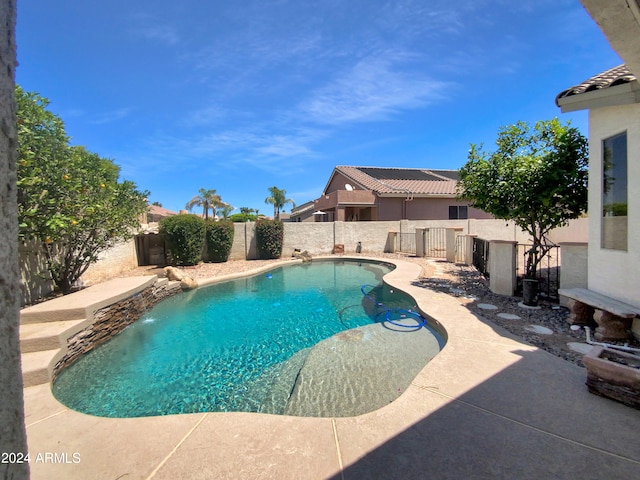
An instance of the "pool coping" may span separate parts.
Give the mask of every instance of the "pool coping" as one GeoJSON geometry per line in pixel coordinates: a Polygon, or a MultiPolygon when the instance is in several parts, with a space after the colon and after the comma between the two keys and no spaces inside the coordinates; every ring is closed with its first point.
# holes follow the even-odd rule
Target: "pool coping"
{"type": "MultiPolygon", "coordinates": [[[[53,397],[49,384],[25,388],[25,405],[32,478],[63,479],[86,478],[297,478],[361,478],[367,473],[418,477],[427,465],[435,478],[444,478],[455,468],[474,468],[476,473],[493,471],[487,455],[498,457],[504,465],[515,461],[514,468],[526,464],[532,478],[540,478],[541,469],[550,469],[547,459],[558,457],[555,478],[569,478],[576,470],[606,468],[609,476],[640,470],[640,455],[632,446],[640,420],[639,412],[589,394],[584,386],[585,371],[517,339],[505,331],[471,313],[454,297],[422,287],[418,281],[420,265],[399,260],[335,255],[317,260],[350,259],[391,263],[397,267],[384,277],[384,282],[413,296],[422,314],[437,322],[446,332],[447,342],[442,351],[419,373],[406,391],[395,401],[379,410],[355,417],[317,418],[292,417],[251,413],[203,413],[127,419],[97,418],[70,410],[53,397]],[[439,459],[437,464],[416,441],[423,429],[434,429],[452,411],[464,426],[447,426],[462,437],[465,463],[452,467],[462,453],[448,448],[450,461],[439,459]],[[483,440],[468,443],[473,425],[502,432],[512,450],[508,458],[483,440]],[[401,446],[402,456],[414,460],[398,462],[385,451],[395,445],[401,446]],[[612,424],[618,426],[604,438],[599,434],[612,424]],[[539,457],[541,465],[531,468],[531,459],[539,457]],[[516,455],[520,448],[529,445],[526,455],[516,455]],[[586,410],[600,413],[585,418],[586,410]],[[565,459],[559,444],[568,452],[565,459]]],[[[286,260],[248,271],[199,282],[200,286],[233,278],[249,276],[293,262],[286,260]]],[[[445,438],[457,445],[457,437],[450,435],[438,442],[446,445],[445,438]]]]}

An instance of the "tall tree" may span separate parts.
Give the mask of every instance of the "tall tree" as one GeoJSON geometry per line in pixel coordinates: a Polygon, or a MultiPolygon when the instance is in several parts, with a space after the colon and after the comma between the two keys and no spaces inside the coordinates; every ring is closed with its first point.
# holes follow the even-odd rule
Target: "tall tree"
{"type": "Polygon", "coordinates": [[[525,121],[501,128],[496,142],[498,148],[492,153],[483,152],[482,146],[471,145],[467,163],[460,169],[459,198],[469,201],[471,205],[490,213],[498,218],[512,221],[531,236],[532,246],[527,252],[525,278],[535,279],[538,264],[548,253],[552,245],[548,242],[547,235],[552,229],[564,225],[571,219],[578,218],[587,208],[587,179],[588,153],[587,140],[577,129],[553,119],[536,123],[532,129],[525,121]]]}
{"type": "Polygon", "coordinates": [[[21,240],[38,242],[44,256],[48,274],[62,293],[69,293],[73,285],[102,252],[119,242],[130,238],[139,225],[139,218],[147,209],[146,192],[140,192],[131,181],[119,181],[119,167],[109,160],[78,146],[69,146],[62,120],[47,110],[48,100],[34,93],[26,93],[18,86],[14,94],[17,102],[18,158],[18,211],[21,240]]]}
{"type": "Polygon", "coordinates": [[[213,211],[211,216],[215,217],[216,213],[216,209],[222,205],[221,197],[217,194],[215,189],[208,190],[200,187],[199,194],[193,197],[186,205],[187,210],[191,211],[195,206],[199,206],[203,208],[204,219],[208,221],[209,215],[209,210],[213,211]]]}
{"type": "Polygon", "coordinates": [[[283,207],[289,202],[295,208],[295,202],[291,199],[286,197],[286,190],[277,188],[278,187],[274,186],[268,189],[271,195],[265,199],[265,203],[273,205],[274,209],[274,219],[279,221],[280,217],[280,212],[283,207]]]}
{"type": "MultiPolygon", "coordinates": [[[[12,0],[0,2],[0,126],[0,189],[0,300],[1,304],[0,313],[0,394],[0,453],[27,454],[27,446],[24,416],[23,384],[20,358],[19,335],[19,313],[20,299],[19,290],[18,247],[17,184],[16,161],[17,157],[16,108],[14,93],[16,58],[15,34],[16,2],[12,0]]],[[[25,479],[29,477],[29,463],[4,462],[0,462],[0,478],[25,479]]]]}
{"type": "Polygon", "coordinates": [[[227,203],[223,202],[221,202],[221,204],[219,208],[218,209],[219,213],[221,214],[223,219],[227,220],[228,219],[230,214],[236,208],[231,205],[227,203]]]}

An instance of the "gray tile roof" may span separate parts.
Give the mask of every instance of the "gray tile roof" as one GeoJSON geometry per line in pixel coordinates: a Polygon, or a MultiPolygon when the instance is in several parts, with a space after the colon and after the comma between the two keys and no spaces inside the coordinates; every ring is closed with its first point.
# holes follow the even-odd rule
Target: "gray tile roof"
{"type": "Polygon", "coordinates": [[[637,80],[625,64],[623,64],[608,70],[588,79],[581,83],[559,93],[556,97],[556,105],[559,105],[559,100],[566,97],[578,95],[589,92],[609,88],[618,85],[631,82],[637,80]]]}
{"type": "Polygon", "coordinates": [[[430,195],[455,195],[458,176],[457,170],[435,170],[423,169],[343,166],[338,166],[334,169],[364,188],[382,194],[401,194],[430,195]]]}

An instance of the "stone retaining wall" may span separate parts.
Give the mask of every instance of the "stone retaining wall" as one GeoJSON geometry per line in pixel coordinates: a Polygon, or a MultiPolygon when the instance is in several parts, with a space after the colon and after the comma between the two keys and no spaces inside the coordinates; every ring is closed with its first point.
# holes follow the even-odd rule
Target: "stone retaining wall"
{"type": "Polygon", "coordinates": [[[127,298],[94,312],[91,324],[68,338],[64,354],[53,368],[52,383],[62,370],[71,364],[78,358],[121,332],[128,326],[141,317],[144,313],[162,300],[181,291],[179,282],[171,282],[161,281],[127,298]]]}

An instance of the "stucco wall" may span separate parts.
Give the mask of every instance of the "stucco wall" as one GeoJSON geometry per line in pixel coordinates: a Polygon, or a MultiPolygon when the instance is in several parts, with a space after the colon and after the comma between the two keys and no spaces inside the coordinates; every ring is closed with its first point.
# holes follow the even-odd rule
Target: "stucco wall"
{"type": "Polygon", "coordinates": [[[395,220],[403,217],[403,208],[404,198],[391,198],[387,197],[382,199],[378,198],[378,221],[386,221],[395,220]]]}
{"type": "Polygon", "coordinates": [[[16,58],[15,29],[16,15],[16,1],[11,0],[0,2],[0,213],[0,296],[1,300],[0,317],[1,332],[0,337],[0,399],[0,451],[3,455],[0,465],[0,478],[23,479],[29,478],[29,462],[7,462],[4,456],[8,453],[27,452],[22,374],[21,369],[19,339],[18,284],[19,280],[17,239],[18,235],[18,213],[16,193],[16,166],[17,154],[16,107],[14,97],[16,58]]]}
{"type": "MultiPolygon", "coordinates": [[[[407,219],[422,219],[426,218],[441,219],[449,219],[449,206],[468,206],[468,202],[459,202],[452,198],[415,198],[407,203],[406,209],[407,219]]],[[[469,207],[468,214],[468,218],[490,219],[492,216],[480,210],[469,207]]]]}
{"type": "MultiPolygon", "coordinates": [[[[43,255],[41,255],[39,246],[37,242],[27,242],[19,245],[19,262],[21,278],[21,306],[29,304],[53,291],[56,286],[47,272],[46,263],[43,255]]],[[[97,262],[90,266],[88,270],[81,277],[82,281],[88,284],[99,283],[107,279],[112,278],[137,266],[137,257],[134,238],[128,241],[122,242],[101,253],[97,262]]]]}
{"type": "Polygon", "coordinates": [[[137,266],[137,258],[134,238],[127,241],[119,243],[113,247],[101,253],[98,262],[90,266],[88,270],[82,275],[82,280],[90,284],[98,283],[127,271],[137,266]]]}
{"type": "Polygon", "coordinates": [[[634,305],[640,308],[640,298],[637,294],[637,280],[640,267],[640,250],[637,246],[640,239],[640,197],[636,193],[640,184],[640,104],[635,104],[590,110],[589,117],[590,130],[589,139],[590,160],[589,177],[589,219],[588,284],[590,289],[634,305]],[[627,131],[628,173],[628,251],[601,249],[602,207],[602,139],[627,131]]]}
{"type": "Polygon", "coordinates": [[[354,190],[360,190],[363,188],[347,178],[339,172],[334,171],[335,175],[331,179],[327,186],[325,193],[330,193],[334,191],[341,190],[346,190],[345,185],[350,184],[354,190]]]}

